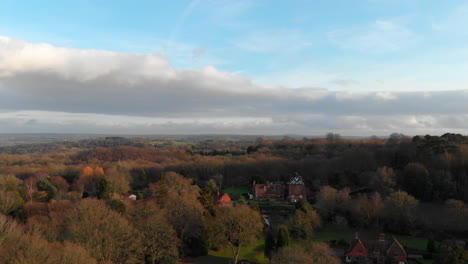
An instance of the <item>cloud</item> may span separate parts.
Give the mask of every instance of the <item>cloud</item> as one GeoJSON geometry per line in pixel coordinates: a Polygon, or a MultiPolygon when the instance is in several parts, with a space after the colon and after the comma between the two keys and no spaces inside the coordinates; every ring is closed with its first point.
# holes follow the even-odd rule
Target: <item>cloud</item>
{"type": "Polygon", "coordinates": [[[245,77],[221,71],[211,65],[200,69],[182,69],[173,67],[164,55],[158,54],[142,54],[120,53],[98,50],[83,50],[57,47],[47,44],[39,44],[0,37],[0,132],[136,133],[230,133],[253,134],[321,134],[333,130],[346,134],[365,135],[412,131],[437,131],[467,128],[468,90],[399,92],[393,91],[354,91],[350,89],[334,91],[318,87],[305,87],[293,89],[286,87],[261,85],[245,77]]]}
{"type": "Polygon", "coordinates": [[[376,20],[371,24],[361,28],[340,29],[332,31],[328,33],[328,39],[334,44],[345,50],[352,50],[364,53],[384,53],[400,51],[409,47],[418,42],[419,38],[415,33],[405,26],[393,21],[383,20],[376,20]]]}
{"type": "Polygon", "coordinates": [[[337,84],[337,85],[346,87],[349,86],[356,86],[360,84],[360,82],[356,80],[350,79],[340,79],[332,81],[332,83],[337,84]]]}

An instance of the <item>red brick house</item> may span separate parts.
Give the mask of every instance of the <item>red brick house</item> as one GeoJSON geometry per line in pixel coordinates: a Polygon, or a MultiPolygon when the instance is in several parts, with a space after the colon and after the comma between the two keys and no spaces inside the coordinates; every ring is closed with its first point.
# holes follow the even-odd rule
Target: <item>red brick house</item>
{"type": "Polygon", "coordinates": [[[265,184],[256,184],[254,181],[253,191],[254,199],[258,200],[273,199],[284,199],[285,195],[285,185],[282,183],[268,182],[265,184]]]}
{"type": "Polygon", "coordinates": [[[386,240],[384,234],[380,234],[378,240],[360,240],[357,234],[352,243],[349,251],[345,255],[345,262],[353,264],[382,264],[386,263],[397,264],[407,264],[407,255],[403,247],[393,235],[391,240],[386,240]]]}
{"type": "Polygon", "coordinates": [[[290,180],[287,184],[287,199],[294,203],[298,201],[299,199],[303,199],[306,200],[306,190],[305,185],[301,176],[296,173],[296,175],[290,179],[290,180]]]}
{"type": "Polygon", "coordinates": [[[306,199],[306,189],[303,181],[301,176],[297,174],[293,177],[285,184],[281,182],[268,182],[265,184],[256,184],[254,181],[253,188],[253,199],[259,200],[274,199],[286,199],[292,202],[296,202],[300,199],[306,199]]]}

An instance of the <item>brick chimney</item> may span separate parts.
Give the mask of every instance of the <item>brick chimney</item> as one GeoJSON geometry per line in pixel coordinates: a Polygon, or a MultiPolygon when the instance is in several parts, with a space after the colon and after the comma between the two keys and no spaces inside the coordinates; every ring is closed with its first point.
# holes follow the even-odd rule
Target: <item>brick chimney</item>
{"type": "Polygon", "coordinates": [[[359,234],[357,231],[355,234],[355,239],[358,240],[359,240],[359,234]]]}
{"type": "Polygon", "coordinates": [[[378,241],[380,242],[384,242],[385,240],[385,234],[384,233],[380,233],[379,236],[378,241]]]}

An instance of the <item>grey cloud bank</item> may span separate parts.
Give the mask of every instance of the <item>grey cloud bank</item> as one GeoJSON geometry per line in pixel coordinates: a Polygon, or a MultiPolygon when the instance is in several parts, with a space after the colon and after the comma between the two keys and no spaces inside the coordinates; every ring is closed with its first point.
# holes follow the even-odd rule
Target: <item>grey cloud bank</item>
{"type": "Polygon", "coordinates": [[[386,135],[395,131],[409,134],[455,132],[464,132],[468,127],[468,90],[395,92],[389,91],[357,91],[352,89],[359,83],[343,87],[347,90],[333,91],[322,88],[291,88],[256,84],[247,78],[221,71],[210,66],[200,69],[178,69],[171,66],[167,58],[160,54],[140,54],[120,53],[98,50],[83,50],[56,47],[46,44],[36,44],[0,36],[0,132],[132,133],[226,133],[257,134],[322,134],[331,130],[350,135],[386,135]]]}

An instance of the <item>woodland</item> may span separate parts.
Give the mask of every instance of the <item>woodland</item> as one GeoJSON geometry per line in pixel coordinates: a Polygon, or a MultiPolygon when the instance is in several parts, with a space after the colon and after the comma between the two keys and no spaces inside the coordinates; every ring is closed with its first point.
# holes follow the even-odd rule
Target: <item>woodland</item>
{"type": "Polygon", "coordinates": [[[187,140],[112,137],[40,144],[17,145],[0,148],[0,263],[186,263],[186,258],[202,256],[224,249],[230,252],[231,263],[238,263],[241,247],[261,241],[266,263],[287,263],[294,256],[292,263],[340,263],[331,251],[334,244],[347,242],[341,241],[309,243],[319,230],[328,228],[347,231],[364,230],[427,238],[426,250],[435,263],[468,263],[468,136],[448,133],[441,136],[430,135],[410,137],[396,133],[384,138],[344,138],[337,134],[330,133],[320,138],[239,138],[235,140],[219,138],[187,140]],[[270,208],[263,202],[247,200],[253,182],[280,181],[285,182],[296,173],[302,176],[308,191],[307,199],[292,205],[279,217],[275,217],[275,202],[269,200],[270,208]],[[216,201],[220,194],[230,189],[243,190],[231,196],[234,203],[220,206],[216,201]],[[262,216],[268,209],[272,215],[272,226],[267,226],[262,216]],[[133,193],[137,200],[127,199],[133,193]]]}

